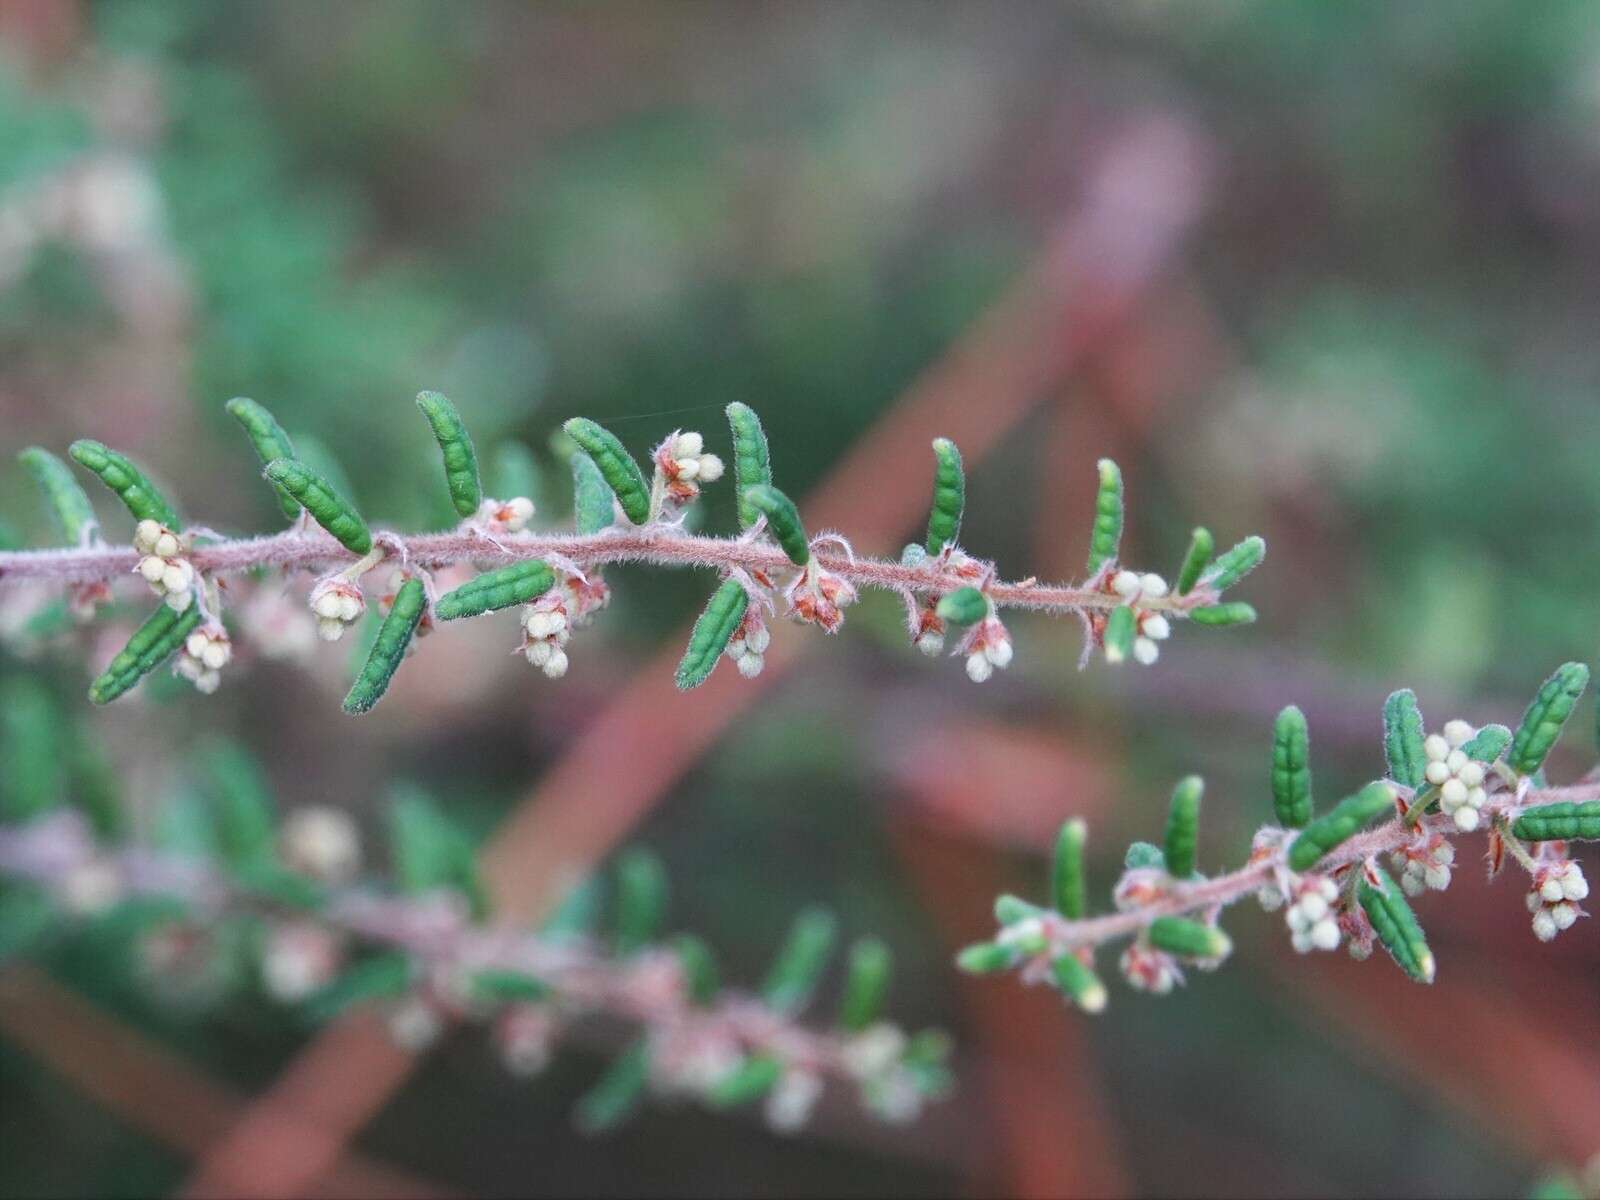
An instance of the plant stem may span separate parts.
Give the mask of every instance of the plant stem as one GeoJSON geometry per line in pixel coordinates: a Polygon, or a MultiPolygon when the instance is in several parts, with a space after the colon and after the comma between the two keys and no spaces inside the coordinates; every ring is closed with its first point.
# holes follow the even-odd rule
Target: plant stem
{"type": "MultiPolygon", "coordinates": [[[[387,545],[404,548],[407,560],[429,569],[467,562],[493,567],[531,558],[558,556],[584,567],[635,561],[660,566],[786,574],[794,569],[783,551],[767,542],[686,534],[666,525],[614,527],[597,535],[523,534],[493,536],[471,529],[432,534],[385,535],[387,545]]],[[[227,574],[259,567],[313,570],[354,563],[356,557],[322,531],[292,529],[273,535],[196,545],[188,557],[198,571],[227,574]]],[[[138,556],[132,549],[96,547],[0,552],[0,587],[28,580],[64,584],[108,582],[134,571],[138,556]]],[[[822,568],[860,588],[941,594],[973,581],[934,561],[915,566],[818,549],[812,555],[822,568]]],[[[990,583],[985,593],[996,606],[1058,613],[1118,607],[1124,601],[1112,592],[1078,586],[1043,584],[1027,581],[990,583]]],[[[1215,603],[1216,592],[1200,586],[1186,596],[1141,599],[1140,607],[1181,618],[1194,608],[1215,603]]]]}

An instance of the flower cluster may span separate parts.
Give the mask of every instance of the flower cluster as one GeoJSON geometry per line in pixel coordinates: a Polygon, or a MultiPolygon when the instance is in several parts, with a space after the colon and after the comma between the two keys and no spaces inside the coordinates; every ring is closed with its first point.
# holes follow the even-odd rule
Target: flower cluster
{"type": "MultiPolygon", "coordinates": [[[[1170,636],[1171,628],[1168,619],[1159,612],[1153,611],[1143,602],[1167,598],[1169,590],[1168,582],[1159,574],[1151,573],[1140,574],[1123,568],[1115,572],[1110,581],[1110,588],[1134,613],[1136,634],[1132,646],[1133,657],[1141,664],[1150,665],[1157,661],[1159,654],[1159,644],[1170,636]]],[[[1108,661],[1114,651],[1108,649],[1108,661]]]]}
{"type": "Polygon", "coordinates": [[[843,622],[843,608],[857,601],[857,591],[845,578],[826,569],[813,556],[784,591],[792,615],[799,621],[816,625],[829,634],[836,633],[843,622]]]}
{"type": "Polygon", "coordinates": [[[482,519],[485,526],[491,533],[521,533],[526,529],[535,513],[535,506],[531,498],[519,496],[505,501],[486,500],[482,510],[482,519]]]}
{"type": "Polygon", "coordinates": [[[675,506],[687,505],[699,496],[701,483],[713,483],[722,477],[725,467],[721,457],[705,451],[702,434],[692,431],[674,431],[655,449],[653,457],[665,497],[675,506]]]}
{"type": "Polygon", "coordinates": [[[529,663],[542,669],[545,675],[552,680],[564,677],[570,665],[565,648],[573,632],[586,626],[597,612],[609,603],[609,589],[596,571],[588,576],[564,572],[557,585],[523,608],[521,621],[524,632],[521,651],[529,663]]]}
{"type": "Polygon", "coordinates": [[[1002,621],[996,616],[990,615],[974,625],[960,643],[957,652],[966,655],[966,673],[973,682],[984,682],[991,677],[995,669],[1004,669],[1012,662],[1013,648],[1010,635],[1002,621]]]}
{"type": "Polygon", "coordinates": [[[175,612],[184,612],[192,602],[196,576],[192,563],[185,557],[188,548],[183,537],[152,519],[138,521],[133,540],[134,549],[140,556],[136,568],[137,572],[149,585],[152,591],[175,612]]]}
{"type": "Polygon", "coordinates": [[[1428,890],[1442,891],[1448,888],[1452,877],[1452,865],[1455,859],[1455,847],[1441,832],[1421,831],[1412,841],[1395,851],[1391,858],[1392,864],[1402,872],[1399,883],[1408,896],[1417,896],[1428,890]]]}
{"type": "Polygon", "coordinates": [[[1307,953],[1313,950],[1330,951],[1339,947],[1341,935],[1335,905],[1340,891],[1333,880],[1323,876],[1302,877],[1294,894],[1294,899],[1285,912],[1285,920],[1291,934],[1291,943],[1297,953],[1307,953]]]}
{"type": "Polygon", "coordinates": [[[360,586],[344,574],[323,578],[313,587],[309,599],[309,605],[316,619],[318,634],[325,641],[339,641],[347,628],[361,620],[366,610],[366,602],[360,586]]]}
{"type": "Polygon", "coordinates": [[[232,646],[228,633],[219,621],[211,620],[189,633],[175,666],[177,673],[192,682],[198,691],[207,695],[214,693],[220,685],[220,671],[232,658],[232,646]]]}
{"type": "Polygon", "coordinates": [[[725,652],[733,662],[740,675],[746,678],[753,678],[760,674],[765,664],[764,655],[770,643],[770,632],[761,613],[752,607],[745,612],[738,628],[729,642],[725,652]]]}
{"type": "Polygon", "coordinates": [[[1429,735],[1423,744],[1427,760],[1425,776],[1428,783],[1439,788],[1440,807],[1462,832],[1470,832],[1478,829],[1487,794],[1484,784],[1486,773],[1484,765],[1471,759],[1462,748],[1474,737],[1477,731],[1467,722],[1457,719],[1446,723],[1443,734],[1429,735]]]}
{"type": "Polygon", "coordinates": [[[1119,968],[1124,978],[1133,989],[1156,995],[1167,995],[1176,985],[1184,983],[1184,975],[1177,961],[1172,955],[1151,946],[1142,940],[1135,940],[1124,949],[1119,961],[1119,968]]]}
{"type": "Polygon", "coordinates": [[[1538,940],[1546,942],[1553,940],[1558,933],[1570,928],[1584,912],[1577,904],[1589,895],[1587,880],[1580,865],[1567,859],[1558,859],[1539,866],[1533,874],[1530,889],[1526,897],[1527,906],[1532,916],[1532,929],[1538,940]]]}

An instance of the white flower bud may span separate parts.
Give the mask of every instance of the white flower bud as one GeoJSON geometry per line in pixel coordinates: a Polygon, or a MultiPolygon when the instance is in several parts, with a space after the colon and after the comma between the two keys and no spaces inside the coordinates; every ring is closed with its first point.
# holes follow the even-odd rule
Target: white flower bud
{"type": "Polygon", "coordinates": [[[177,592],[187,589],[192,581],[192,569],[185,560],[177,560],[167,564],[161,578],[162,586],[169,592],[177,592]]]}
{"type": "Polygon", "coordinates": [[[1563,931],[1571,927],[1577,921],[1578,911],[1574,905],[1570,903],[1563,902],[1552,906],[1548,909],[1557,929],[1563,931]]]}
{"type": "Polygon", "coordinates": [[[1464,832],[1471,832],[1477,829],[1480,822],[1480,815],[1478,810],[1470,806],[1464,805],[1455,811],[1453,819],[1458,828],[1464,832]]]}
{"type": "Polygon", "coordinates": [[[932,632],[927,632],[920,635],[916,641],[917,647],[926,655],[930,657],[936,657],[943,652],[945,645],[945,640],[942,635],[932,632]]]}
{"type": "Polygon", "coordinates": [[[364,602],[360,596],[352,593],[346,593],[341,596],[338,615],[339,619],[345,622],[353,622],[361,616],[364,608],[364,602]]]}
{"type": "Polygon", "coordinates": [[[185,651],[191,658],[201,658],[209,642],[206,633],[200,630],[196,630],[189,635],[185,643],[185,651]]]}
{"type": "Polygon", "coordinates": [[[966,662],[966,671],[972,681],[980,683],[986,681],[993,675],[994,667],[984,653],[975,653],[968,656],[966,662]]]}
{"type": "Polygon", "coordinates": [[[345,623],[336,617],[322,617],[317,620],[318,634],[323,641],[335,642],[341,639],[345,631],[345,623]]]}
{"type": "Polygon", "coordinates": [[[1449,886],[1452,876],[1451,869],[1447,866],[1435,864],[1424,869],[1424,879],[1428,888],[1435,890],[1445,890],[1449,886]]]}
{"type": "Polygon", "coordinates": [[[361,856],[359,832],[353,819],[343,810],[327,806],[314,806],[295,810],[284,823],[280,835],[280,842],[285,863],[292,869],[313,878],[331,883],[346,882],[358,872],[361,856]]]}
{"type": "Polygon", "coordinates": [[[1140,636],[1135,638],[1133,646],[1133,658],[1142,665],[1150,665],[1156,662],[1159,656],[1159,644],[1147,637],[1140,636]]]}
{"type": "Polygon", "coordinates": [[[540,610],[533,610],[528,613],[525,623],[528,634],[533,637],[542,639],[549,636],[553,629],[550,613],[540,610]]]}
{"type": "Polygon", "coordinates": [[[1446,760],[1446,764],[1452,773],[1459,774],[1470,760],[1463,751],[1456,749],[1450,752],[1446,760]]]}
{"type": "Polygon", "coordinates": [[[1560,879],[1552,876],[1545,879],[1539,890],[1541,898],[1548,903],[1557,903],[1565,899],[1565,892],[1560,879]]]}
{"type": "Polygon", "coordinates": [[[1563,891],[1566,898],[1575,901],[1583,901],[1589,894],[1589,886],[1583,873],[1576,863],[1570,864],[1562,881],[1563,891]]]}
{"type": "Polygon", "coordinates": [[[337,619],[342,615],[342,598],[336,591],[328,590],[317,596],[312,606],[312,610],[318,617],[337,619]]]}
{"type": "Polygon", "coordinates": [[[724,462],[719,456],[712,454],[704,454],[699,457],[699,478],[701,482],[712,483],[721,478],[725,470],[724,462]]]}
{"type": "Polygon", "coordinates": [[[1413,872],[1408,871],[1400,877],[1400,884],[1406,895],[1413,897],[1420,895],[1426,888],[1424,880],[1413,872]]]}
{"type": "Polygon", "coordinates": [[[188,589],[180,592],[169,592],[164,598],[165,603],[175,612],[181,613],[187,610],[193,600],[192,594],[188,589]]]}
{"type": "Polygon", "coordinates": [[[736,661],[736,665],[739,672],[744,678],[754,678],[761,673],[764,666],[764,658],[761,654],[747,653],[736,661]]]}
{"type": "Polygon", "coordinates": [[[673,457],[681,459],[691,459],[698,458],[703,452],[704,446],[702,434],[695,431],[682,432],[676,437],[673,448],[673,457]]]}
{"type": "Polygon", "coordinates": [[[1543,942],[1548,942],[1554,939],[1559,930],[1549,910],[1541,907],[1534,915],[1532,921],[1532,929],[1537,939],[1543,942]]]}
{"type": "Polygon", "coordinates": [[[1112,579],[1112,588],[1119,595],[1125,598],[1131,597],[1140,591],[1140,577],[1135,573],[1125,569],[1117,572],[1112,579]]]}
{"type": "Polygon", "coordinates": [[[1441,804],[1451,808],[1467,803],[1468,789],[1459,779],[1451,778],[1444,783],[1441,788],[1441,804]]]}
{"type": "Polygon", "coordinates": [[[986,647],[984,652],[989,661],[998,668],[1006,668],[1013,659],[1013,645],[1008,637],[990,642],[986,647]]]}
{"type": "Polygon", "coordinates": [[[153,585],[160,583],[166,569],[166,563],[161,559],[150,554],[140,560],[137,568],[140,575],[148,582],[153,585]]]}
{"type": "Polygon", "coordinates": [[[1481,787],[1472,787],[1468,792],[1466,803],[1474,808],[1482,808],[1487,799],[1487,794],[1485,789],[1481,787]]]}
{"type": "Polygon", "coordinates": [[[180,545],[177,538],[171,532],[163,532],[155,541],[152,552],[157,556],[163,558],[173,558],[177,556],[180,550],[180,545]]]}
{"type": "Polygon", "coordinates": [[[1447,758],[1451,748],[1447,740],[1438,734],[1432,734],[1425,739],[1424,746],[1425,755],[1428,759],[1442,762],[1447,758]]]}
{"type": "Polygon", "coordinates": [[[1443,729],[1444,736],[1451,747],[1460,747],[1472,739],[1477,732],[1467,721],[1456,719],[1446,723],[1443,729]]]}
{"type": "Polygon", "coordinates": [[[231,647],[227,642],[211,640],[207,642],[200,656],[201,660],[208,669],[214,671],[219,670],[231,660],[231,647]]]}
{"type": "Polygon", "coordinates": [[[695,480],[699,473],[699,460],[695,458],[678,459],[675,464],[679,479],[686,482],[695,480]]]}
{"type": "Polygon", "coordinates": [[[765,625],[759,625],[749,631],[746,637],[746,643],[750,650],[757,654],[763,654],[770,644],[771,636],[765,625]]]}
{"type": "Polygon", "coordinates": [[[551,653],[543,665],[544,672],[549,679],[560,679],[567,673],[569,662],[567,654],[559,648],[553,648],[551,653]]]}
{"type": "Polygon", "coordinates": [[[1140,579],[1140,589],[1144,595],[1154,598],[1161,598],[1166,596],[1168,592],[1168,584],[1160,575],[1153,573],[1147,573],[1140,579]]]}
{"type": "Polygon", "coordinates": [[[1445,762],[1437,760],[1428,761],[1425,771],[1425,777],[1428,783],[1435,785],[1441,785],[1451,778],[1451,773],[1445,762]]]}
{"type": "Polygon", "coordinates": [[[541,667],[547,664],[556,649],[552,644],[543,640],[536,640],[529,643],[525,648],[525,657],[530,664],[541,667]]]}
{"type": "Polygon", "coordinates": [[[1331,951],[1337,948],[1340,942],[1340,933],[1336,921],[1330,917],[1326,917],[1316,923],[1311,932],[1311,937],[1313,944],[1318,950],[1331,951]]]}
{"type": "Polygon", "coordinates": [[[147,518],[139,521],[135,528],[134,543],[135,548],[146,554],[153,552],[158,540],[164,531],[159,523],[152,519],[147,518]]]}
{"type": "Polygon", "coordinates": [[[1318,891],[1304,895],[1299,902],[1299,909],[1310,922],[1319,922],[1328,914],[1328,903],[1318,891]]]}
{"type": "Polygon", "coordinates": [[[1141,630],[1144,636],[1157,641],[1166,640],[1170,635],[1171,630],[1169,620],[1160,614],[1153,614],[1146,617],[1142,623],[1141,630]]]}

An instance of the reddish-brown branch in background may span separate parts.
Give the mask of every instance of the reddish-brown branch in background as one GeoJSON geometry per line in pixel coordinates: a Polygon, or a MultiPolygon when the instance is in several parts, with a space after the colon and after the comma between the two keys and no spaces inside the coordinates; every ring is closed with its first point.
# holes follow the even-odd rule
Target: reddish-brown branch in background
{"type": "MultiPolygon", "coordinates": [[[[176,1150],[199,1157],[219,1140],[245,1111],[246,1100],[29,965],[13,964],[0,971],[0,1031],[135,1129],[176,1150]]],[[[321,1197],[418,1198],[447,1196],[446,1190],[352,1155],[335,1162],[311,1194],[321,1197]]]]}
{"type": "MultiPolygon", "coordinates": [[[[1158,116],[1133,126],[1109,150],[1088,178],[1083,209],[1053,236],[1040,260],[947,354],[925,372],[803,504],[809,527],[847,526],[862,552],[883,551],[921,518],[926,500],[929,437],[952,437],[975,467],[1091,346],[1114,331],[1165,264],[1202,203],[1205,153],[1190,131],[1173,119],[1158,116]]],[[[486,881],[506,917],[534,919],[548,906],[561,882],[605,855],[721,735],[734,718],[781,676],[792,658],[786,643],[774,642],[762,675],[749,683],[716,677],[685,704],[672,679],[686,629],[627,684],[504,824],[483,856],[486,881]]],[[[186,1188],[192,1196],[266,1196],[298,1193],[333,1161],[335,1145],[259,1135],[274,1126],[261,1112],[303,1110],[315,1099],[326,1128],[347,1137],[381,1106],[406,1075],[392,1044],[371,1022],[339,1022],[305,1053],[309,1065],[293,1067],[264,1094],[252,1114],[199,1167],[186,1188]]]]}

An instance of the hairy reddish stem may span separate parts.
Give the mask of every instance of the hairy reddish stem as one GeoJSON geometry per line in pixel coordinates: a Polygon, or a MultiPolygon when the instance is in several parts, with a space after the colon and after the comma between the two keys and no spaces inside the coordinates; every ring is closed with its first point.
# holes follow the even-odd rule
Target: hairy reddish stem
{"type": "MultiPolygon", "coordinates": [[[[490,536],[470,530],[405,536],[388,535],[410,561],[430,569],[467,561],[493,567],[525,559],[558,556],[584,567],[626,562],[725,571],[734,568],[771,574],[796,570],[781,549],[763,541],[690,535],[667,526],[617,527],[595,535],[525,534],[490,536]]],[[[290,529],[274,535],[199,544],[187,556],[199,572],[233,573],[257,567],[315,570],[351,564],[358,559],[323,531],[290,529]]],[[[139,557],[132,548],[96,547],[0,552],[0,587],[27,580],[69,584],[108,582],[133,572],[139,557]]],[[[940,594],[974,581],[933,560],[917,567],[817,548],[813,556],[823,568],[858,587],[940,594]]],[[[997,606],[1055,612],[1113,608],[1125,602],[1112,592],[1080,586],[1044,584],[1028,581],[990,583],[985,590],[997,606]]],[[[1196,607],[1216,602],[1216,592],[1201,586],[1184,597],[1141,598],[1139,607],[1182,617],[1196,607]]]]}

